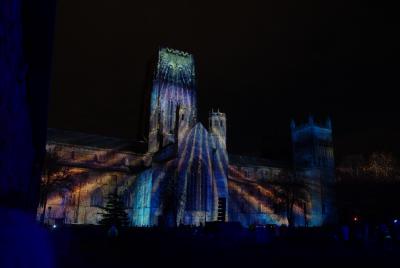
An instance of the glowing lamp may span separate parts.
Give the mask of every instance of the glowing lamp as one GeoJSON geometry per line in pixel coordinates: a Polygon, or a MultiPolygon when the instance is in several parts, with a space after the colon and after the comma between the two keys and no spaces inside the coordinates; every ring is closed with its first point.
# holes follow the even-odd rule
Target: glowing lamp
{"type": "Polygon", "coordinates": [[[55,224],[53,225],[52,226],[53,229],[57,228],[57,225],[55,224]]]}

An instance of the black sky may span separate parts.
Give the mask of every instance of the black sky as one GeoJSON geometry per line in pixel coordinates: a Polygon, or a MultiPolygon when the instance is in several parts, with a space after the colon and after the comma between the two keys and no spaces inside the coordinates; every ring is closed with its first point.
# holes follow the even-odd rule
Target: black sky
{"type": "Polygon", "coordinates": [[[52,88],[50,104],[49,126],[133,139],[139,136],[144,94],[149,65],[160,45],[193,52],[196,60],[200,114],[204,123],[211,108],[218,108],[228,114],[228,144],[230,152],[247,153],[286,160],[291,155],[289,122],[291,118],[304,119],[310,113],[321,119],[328,115],[332,117],[337,155],[384,150],[400,153],[399,136],[400,132],[398,98],[396,93],[399,89],[399,25],[395,8],[386,5],[381,1],[372,4],[367,1],[292,1],[288,0],[270,1],[213,1],[207,4],[203,1],[162,2],[117,0],[60,0],[56,28],[52,88]]]}

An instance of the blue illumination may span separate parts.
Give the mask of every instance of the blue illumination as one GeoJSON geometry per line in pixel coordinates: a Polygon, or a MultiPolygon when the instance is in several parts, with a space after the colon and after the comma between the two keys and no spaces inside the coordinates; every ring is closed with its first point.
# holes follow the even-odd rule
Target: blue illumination
{"type": "MultiPolygon", "coordinates": [[[[238,221],[245,226],[252,224],[288,224],[287,217],[280,207],[282,203],[281,199],[271,186],[265,183],[267,179],[280,175],[281,171],[285,171],[290,167],[270,166],[269,162],[252,159],[240,166],[234,160],[230,164],[226,146],[226,117],[224,113],[212,111],[209,115],[209,127],[208,131],[197,119],[196,94],[194,64],[193,55],[186,53],[164,48],[159,51],[159,56],[151,93],[148,152],[128,161],[113,159],[112,163],[137,163],[141,169],[128,169],[130,172],[121,181],[129,208],[133,226],[151,226],[160,224],[173,225],[185,224],[196,225],[203,224],[207,221],[225,220],[218,216],[218,204],[226,209],[225,221],[238,221]],[[139,174],[131,174],[132,170],[138,171],[147,169],[139,174]],[[261,184],[257,177],[252,172],[265,179],[261,184]]],[[[319,126],[311,117],[307,124],[298,126],[293,122],[291,126],[294,151],[295,172],[313,187],[307,200],[299,204],[295,203],[295,225],[319,226],[329,222],[329,217],[334,214],[330,185],[334,180],[334,170],[332,136],[332,126],[330,120],[319,126]]],[[[93,219],[101,202],[93,202],[96,189],[102,189],[97,187],[90,187],[91,207],[85,215],[93,219]]],[[[128,165],[118,166],[124,173],[128,165]]],[[[76,156],[71,163],[76,164],[76,156]]]]}
{"type": "Polygon", "coordinates": [[[335,173],[334,156],[332,134],[332,124],[329,118],[324,123],[317,123],[312,116],[309,116],[307,123],[298,125],[292,120],[291,126],[292,142],[293,148],[294,168],[298,176],[304,178],[310,186],[311,207],[308,209],[311,216],[310,226],[319,226],[323,224],[336,222],[336,212],[334,206],[334,195],[333,186],[335,182],[335,173]]]}
{"type": "Polygon", "coordinates": [[[140,174],[140,175],[137,179],[133,193],[133,205],[132,224],[135,226],[150,226],[151,197],[152,183],[152,170],[147,170],[140,174]]]}
{"type": "Polygon", "coordinates": [[[32,133],[32,118],[34,114],[34,98],[28,94],[26,85],[28,68],[24,58],[23,36],[22,21],[22,1],[18,0],[11,1],[0,1],[0,117],[0,123],[1,127],[0,136],[1,145],[0,152],[0,199],[5,203],[14,204],[18,206],[30,207],[33,200],[29,199],[36,195],[31,193],[36,186],[36,177],[32,178],[32,170],[37,169],[33,164],[34,150],[32,140],[32,136],[38,133],[32,133]]]}
{"type": "Polygon", "coordinates": [[[159,52],[158,63],[151,94],[150,126],[149,137],[149,152],[153,154],[153,161],[158,164],[153,166],[151,170],[141,174],[136,183],[134,203],[139,202],[133,214],[133,225],[142,226],[156,222],[158,216],[169,218],[168,214],[176,214],[174,220],[176,224],[193,224],[197,225],[206,221],[213,221],[217,219],[217,199],[222,198],[228,199],[227,181],[228,159],[225,142],[226,136],[226,119],[223,113],[211,113],[210,118],[210,133],[206,130],[202,124],[197,122],[197,107],[194,60],[191,54],[162,47],[159,52]],[[168,197],[177,201],[163,200],[167,191],[165,188],[176,184],[173,195],[168,197]],[[174,203],[173,213],[164,209],[170,210],[171,202],[174,203]],[[147,190],[153,186],[151,193],[147,190]]]}
{"type": "Polygon", "coordinates": [[[158,63],[151,94],[150,113],[149,152],[156,152],[165,146],[172,143],[177,142],[177,126],[184,124],[188,126],[193,126],[196,120],[197,110],[196,98],[195,81],[194,60],[191,54],[167,48],[163,48],[159,50],[158,63]]]}

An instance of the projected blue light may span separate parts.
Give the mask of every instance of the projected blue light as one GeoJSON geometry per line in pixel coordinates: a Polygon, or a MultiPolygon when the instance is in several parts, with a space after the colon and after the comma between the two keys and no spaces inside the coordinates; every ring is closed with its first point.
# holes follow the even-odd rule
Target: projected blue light
{"type": "Polygon", "coordinates": [[[132,224],[136,226],[150,226],[151,197],[152,183],[152,170],[146,170],[138,177],[133,193],[133,207],[134,205],[132,216],[132,224]]]}
{"type": "Polygon", "coordinates": [[[225,139],[226,131],[225,115],[221,113],[213,113],[209,133],[202,124],[197,122],[196,113],[197,115],[194,64],[193,56],[187,53],[169,49],[163,47],[159,52],[159,58],[151,95],[150,125],[149,140],[149,152],[154,154],[153,160],[160,164],[153,167],[152,178],[144,173],[138,178],[136,190],[138,200],[141,204],[134,213],[134,224],[141,226],[154,222],[155,216],[165,213],[165,202],[171,201],[161,199],[165,194],[165,188],[174,181],[176,188],[172,198],[179,200],[174,204],[176,211],[176,224],[196,224],[217,219],[217,199],[228,197],[227,182],[228,155],[226,151],[225,139]],[[144,194],[147,194],[149,186],[143,187],[153,179],[151,199],[144,202],[144,194]],[[150,202],[153,209],[147,210],[148,202],[150,202]],[[148,220],[149,216],[153,220],[148,220]]]}
{"type": "Polygon", "coordinates": [[[159,52],[157,68],[154,80],[151,94],[150,115],[149,148],[149,152],[155,152],[168,144],[176,142],[178,133],[176,133],[178,124],[185,122],[189,125],[193,125],[197,114],[195,85],[194,81],[195,77],[194,72],[194,60],[192,55],[187,53],[162,47],[159,52]]]}

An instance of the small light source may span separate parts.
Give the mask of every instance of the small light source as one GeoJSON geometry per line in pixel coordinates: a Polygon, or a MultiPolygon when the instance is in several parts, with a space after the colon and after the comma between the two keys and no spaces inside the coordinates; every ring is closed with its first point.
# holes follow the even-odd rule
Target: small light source
{"type": "Polygon", "coordinates": [[[398,220],[396,219],[395,218],[393,222],[396,224],[398,223],[398,220]]]}
{"type": "Polygon", "coordinates": [[[53,229],[57,228],[57,226],[58,225],[54,224],[52,226],[53,229]]]}
{"type": "Polygon", "coordinates": [[[355,222],[359,221],[358,220],[358,217],[354,217],[353,220],[355,222]]]}

